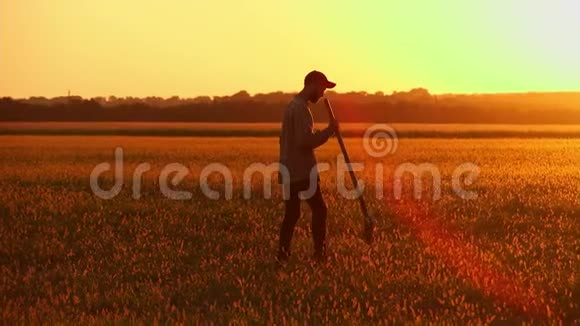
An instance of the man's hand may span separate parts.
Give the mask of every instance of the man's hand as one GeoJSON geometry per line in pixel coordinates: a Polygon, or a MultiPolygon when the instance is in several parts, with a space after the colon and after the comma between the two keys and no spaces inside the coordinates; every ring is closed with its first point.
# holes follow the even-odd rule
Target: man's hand
{"type": "Polygon", "coordinates": [[[333,119],[331,119],[328,124],[328,129],[329,129],[336,135],[338,133],[339,129],[339,122],[337,120],[333,119]]]}

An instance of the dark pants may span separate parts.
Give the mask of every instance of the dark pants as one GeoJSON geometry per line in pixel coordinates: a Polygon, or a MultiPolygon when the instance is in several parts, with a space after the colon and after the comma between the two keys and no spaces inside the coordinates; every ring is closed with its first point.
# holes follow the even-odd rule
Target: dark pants
{"type": "MultiPolygon", "coordinates": [[[[290,254],[290,245],[295,226],[300,216],[300,208],[301,200],[298,195],[300,191],[307,190],[309,186],[309,179],[304,181],[296,182],[290,184],[290,196],[288,200],[284,200],[285,204],[285,212],[284,219],[281,226],[280,233],[280,240],[278,257],[284,259],[288,258],[290,254]]],[[[311,227],[314,243],[315,255],[324,255],[326,248],[325,240],[326,234],[326,226],[327,208],[320,190],[319,183],[316,182],[314,195],[306,200],[312,212],[312,220],[311,227]]]]}

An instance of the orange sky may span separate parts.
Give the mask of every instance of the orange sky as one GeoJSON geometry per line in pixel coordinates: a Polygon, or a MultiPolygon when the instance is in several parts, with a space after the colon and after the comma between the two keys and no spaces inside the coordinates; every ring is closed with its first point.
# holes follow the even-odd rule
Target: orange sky
{"type": "Polygon", "coordinates": [[[120,0],[7,0],[0,2],[0,95],[17,97],[66,95],[67,91],[83,96],[167,96],[228,95],[243,89],[251,93],[299,90],[304,75],[311,69],[321,70],[338,83],[337,91],[365,90],[371,92],[401,90],[424,86],[434,93],[454,93],[580,90],[580,18],[580,4],[574,0],[538,1],[531,0],[445,1],[306,1],[278,2],[263,0],[250,1],[120,0]]]}

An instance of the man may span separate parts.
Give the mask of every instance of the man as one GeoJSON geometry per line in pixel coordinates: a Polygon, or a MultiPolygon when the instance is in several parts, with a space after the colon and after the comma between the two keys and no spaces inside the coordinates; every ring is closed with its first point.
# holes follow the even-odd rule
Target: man
{"type": "Polygon", "coordinates": [[[321,131],[313,129],[313,118],[307,102],[316,103],[324,94],[325,89],[332,88],[337,84],[329,81],[324,74],[318,71],[312,71],[304,78],[304,88],[294,97],[285,110],[280,138],[280,164],[287,169],[288,175],[283,178],[282,172],[280,182],[286,185],[289,183],[289,196],[285,195],[284,199],[285,207],[285,212],[279,235],[279,248],[277,258],[279,262],[287,261],[290,255],[290,245],[295,226],[300,216],[300,207],[301,199],[298,194],[305,190],[309,190],[306,194],[306,200],[312,212],[312,221],[311,226],[314,243],[314,259],[323,262],[326,258],[326,224],[327,208],[319,188],[319,179],[314,149],[325,143],[338,129],[338,122],[331,120],[326,128],[321,131]]]}

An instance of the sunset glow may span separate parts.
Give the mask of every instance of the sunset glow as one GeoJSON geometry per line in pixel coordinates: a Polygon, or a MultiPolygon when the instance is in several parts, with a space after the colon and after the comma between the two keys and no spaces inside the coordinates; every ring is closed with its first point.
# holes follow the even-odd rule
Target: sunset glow
{"type": "Polygon", "coordinates": [[[580,44],[576,38],[580,33],[579,4],[573,0],[544,1],[422,1],[304,1],[278,2],[262,0],[250,1],[191,1],[181,0],[159,1],[18,0],[0,2],[0,96],[24,97],[35,96],[62,96],[68,92],[85,97],[100,96],[167,96],[229,95],[243,89],[251,93],[298,90],[305,73],[313,69],[321,70],[337,83],[337,92],[357,90],[390,92],[424,86],[433,93],[471,93],[580,90],[580,44]]]}

